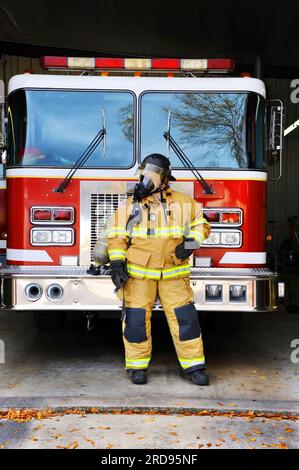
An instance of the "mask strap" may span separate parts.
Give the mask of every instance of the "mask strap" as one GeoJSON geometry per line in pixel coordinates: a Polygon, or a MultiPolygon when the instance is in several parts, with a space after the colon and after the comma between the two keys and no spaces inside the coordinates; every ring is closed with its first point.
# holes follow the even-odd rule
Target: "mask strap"
{"type": "Polygon", "coordinates": [[[161,203],[163,210],[163,212],[166,225],[168,221],[167,218],[167,212],[166,201],[163,196],[163,190],[161,186],[160,188],[160,197],[161,203]]]}

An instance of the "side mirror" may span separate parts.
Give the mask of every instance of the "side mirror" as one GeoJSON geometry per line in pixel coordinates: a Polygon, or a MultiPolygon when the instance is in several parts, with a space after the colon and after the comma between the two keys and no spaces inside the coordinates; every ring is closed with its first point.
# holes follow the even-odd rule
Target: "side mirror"
{"type": "Polygon", "coordinates": [[[267,163],[271,166],[275,166],[279,168],[275,175],[269,181],[276,181],[280,179],[282,175],[282,156],[284,133],[284,109],[282,101],[278,99],[273,100],[268,100],[268,114],[269,118],[268,126],[269,130],[268,135],[269,137],[267,153],[267,163]]]}
{"type": "Polygon", "coordinates": [[[7,162],[7,152],[5,148],[4,149],[2,152],[1,157],[1,162],[4,166],[7,162]]]}

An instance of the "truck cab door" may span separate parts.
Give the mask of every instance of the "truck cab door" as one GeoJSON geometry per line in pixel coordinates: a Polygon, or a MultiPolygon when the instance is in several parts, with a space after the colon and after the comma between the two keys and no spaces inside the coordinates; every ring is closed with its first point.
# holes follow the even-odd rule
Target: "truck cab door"
{"type": "Polygon", "coordinates": [[[6,216],[5,212],[6,198],[6,180],[4,170],[4,166],[2,162],[2,155],[5,151],[6,137],[5,108],[5,91],[4,82],[0,79],[0,267],[5,263],[6,247],[6,216]]]}

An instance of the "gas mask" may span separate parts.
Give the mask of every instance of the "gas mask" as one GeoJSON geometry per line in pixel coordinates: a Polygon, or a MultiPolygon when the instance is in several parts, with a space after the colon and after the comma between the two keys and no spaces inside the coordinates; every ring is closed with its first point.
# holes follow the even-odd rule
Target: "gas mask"
{"type": "Polygon", "coordinates": [[[134,194],[138,200],[140,200],[145,197],[155,192],[164,186],[166,181],[166,177],[164,169],[156,165],[150,163],[146,163],[144,167],[138,170],[140,176],[140,180],[135,187],[134,194]]]}

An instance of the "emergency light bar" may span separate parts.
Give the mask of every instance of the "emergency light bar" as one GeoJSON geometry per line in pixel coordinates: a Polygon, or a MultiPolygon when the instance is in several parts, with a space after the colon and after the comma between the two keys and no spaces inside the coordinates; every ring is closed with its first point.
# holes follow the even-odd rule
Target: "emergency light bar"
{"type": "Polygon", "coordinates": [[[45,56],[41,58],[41,64],[45,69],[54,70],[60,69],[77,70],[123,70],[134,71],[138,70],[151,71],[176,71],[213,72],[225,73],[233,71],[235,66],[235,61],[232,59],[173,59],[155,58],[151,59],[147,58],[112,58],[68,57],[45,56]]]}

